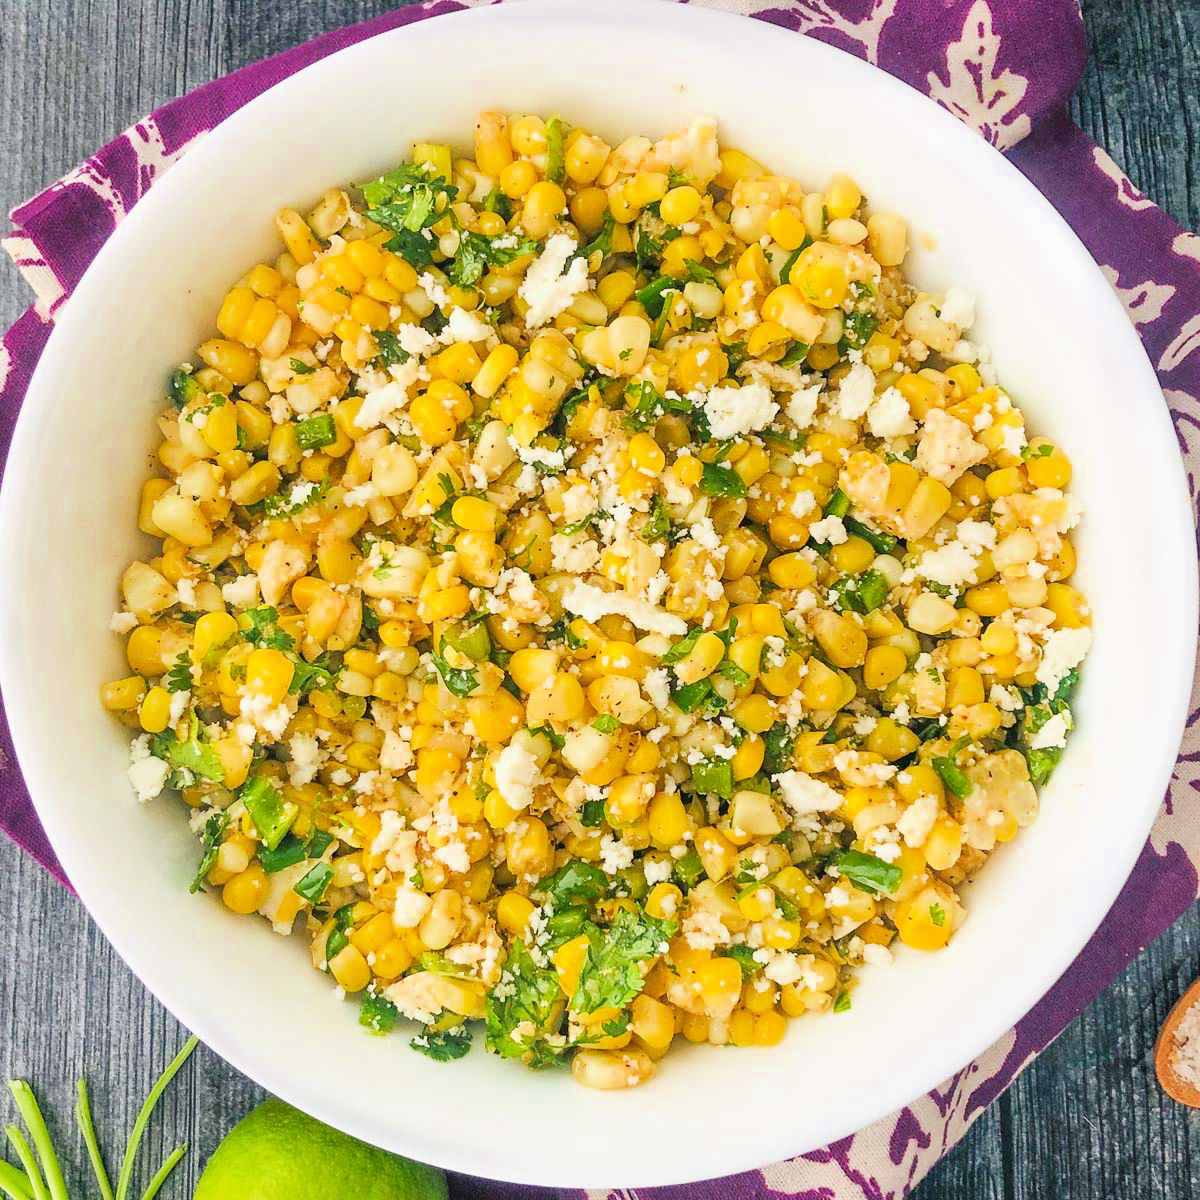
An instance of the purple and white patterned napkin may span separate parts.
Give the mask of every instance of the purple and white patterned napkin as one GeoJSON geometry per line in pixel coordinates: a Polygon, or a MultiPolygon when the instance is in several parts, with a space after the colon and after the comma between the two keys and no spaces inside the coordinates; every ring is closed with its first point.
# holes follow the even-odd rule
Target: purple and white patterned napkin
{"type": "MultiPolygon", "coordinates": [[[[1158,374],[1175,425],[1195,504],[1200,460],[1200,236],[1183,230],[1138,191],[1107,154],[1072,124],[1065,107],[1083,72],[1087,49],[1076,0],[726,0],[703,0],[708,6],[745,15],[836,45],[889,71],[932,97],[1008,155],[1072,225],[1120,296],[1158,374]]],[[[1092,941],[1032,1012],[982,1056],[928,1095],[863,1131],[798,1158],[726,1179],[684,1186],[637,1190],[642,1200],[888,1200],[904,1196],[956,1142],[974,1120],[1139,952],[1196,900],[1200,859],[1200,733],[1200,701],[1194,693],[1184,744],[1162,811],[1126,887],[1092,941]]],[[[17,413],[54,319],[103,242],[145,191],[200,136],[254,96],[312,61],[377,33],[468,6],[479,0],[431,0],[331,34],[218,80],[156,110],[11,215],[15,229],[3,244],[35,291],[36,302],[0,341],[0,456],[6,455],[17,413]]],[[[65,882],[25,791],[0,710],[0,827],[65,882]]],[[[547,1191],[456,1176],[451,1187],[456,1200],[507,1200],[538,1195],[566,1200],[622,1200],[626,1192],[547,1191]]]]}

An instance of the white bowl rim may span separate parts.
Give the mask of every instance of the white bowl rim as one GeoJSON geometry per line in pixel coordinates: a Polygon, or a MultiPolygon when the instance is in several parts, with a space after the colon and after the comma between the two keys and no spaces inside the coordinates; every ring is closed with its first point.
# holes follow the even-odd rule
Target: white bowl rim
{"type": "MultiPolygon", "coordinates": [[[[584,36],[588,27],[638,22],[644,35],[699,32],[774,58],[794,54],[835,57],[848,79],[861,79],[958,150],[979,188],[989,180],[1002,184],[1059,239],[1062,251],[1074,257],[1082,278],[1094,280],[1097,304],[1109,313],[1106,335],[1124,341],[1145,382],[1145,419],[1169,453],[1161,469],[1172,477],[1178,503],[1157,518],[1171,523],[1174,538],[1190,563],[1195,550],[1191,503],[1169,413],[1151,365],[1119,301],[1082,243],[1050,203],[1010,162],[959,121],[904,82],[839,49],[809,37],[800,42],[777,27],[715,10],[642,0],[608,0],[601,11],[556,0],[510,0],[506,4],[447,12],[439,17],[482,35],[492,21],[527,26],[532,37],[545,20],[573,25],[584,36]]],[[[1198,594],[1195,572],[1189,571],[1157,622],[1167,639],[1181,649],[1167,666],[1156,709],[1159,735],[1153,747],[1142,747],[1147,781],[1139,808],[1130,809],[1131,826],[1139,832],[1092,899],[1093,922],[1063,941],[1054,962],[1011,988],[1011,998],[975,1036],[968,1052],[927,1047],[921,1063],[903,1082],[879,1080],[854,1125],[827,1129],[827,1141],[835,1141],[905,1106],[945,1080],[985,1050],[1029,1012],[1069,966],[1097,928],[1129,877],[1169,782],[1187,715],[1195,657],[1198,594]]],[[[56,854],[93,919],[139,979],[178,1019],[230,1063],[273,1093],[346,1132],[381,1143],[378,1132],[347,1127],[327,1097],[301,1076],[255,1055],[254,1049],[191,1001],[129,928],[118,928],[101,880],[55,806],[37,801],[50,793],[43,763],[32,752],[38,718],[17,691],[8,692],[7,717],[28,789],[56,854]]],[[[22,518],[21,499],[32,486],[22,452],[36,423],[40,396],[49,386],[54,367],[103,295],[107,275],[120,268],[127,246],[136,246],[138,230],[167,207],[193,174],[219,163],[226,136],[254,123],[260,107],[343,67],[346,61],[382,39],[404,40],[426,29],[428,20],[382,32],[305,67],[247,103],[196,144],[147,192],[104,244],[60,313],[34,374],[14,432],[0,496],[0,547],[22,518]]],[[[533,1179],[528,1172],[538,1167],[518,1152],[505,1155],[466,1145],[451,1161],[407,1130],[402,1137],[385,1139],[397,1150],[456,1171],[517,1182],[583,1187],[664,1185],[713,1176],[689,1174],[676,1157],[665,1170],[628,1179],[614,1160],[609,1178],[599,1179],[589,1170],[533,1179]]],[[[738,1146],[704,1162],[724,1176],[807,1151],[781,1126],[749,1147],[738,1146]]],[[[8,647],[22,626],[18,588],[0,589],[0,681],[12,683],[17,671],[8,647]]]]}

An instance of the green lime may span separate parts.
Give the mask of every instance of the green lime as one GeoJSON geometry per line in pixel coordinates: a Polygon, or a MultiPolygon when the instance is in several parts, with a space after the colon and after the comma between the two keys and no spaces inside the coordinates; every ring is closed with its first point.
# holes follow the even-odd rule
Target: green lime
{"type": "Polygon", "coordinates": [[[331,1128],[276,1099],[269,1099],[252,1111],[231,1130],[209,1160],[194,1192],[194,1200],[447,1200],[447,1184],[443,1171],[377,1149],[331,1128]]]}

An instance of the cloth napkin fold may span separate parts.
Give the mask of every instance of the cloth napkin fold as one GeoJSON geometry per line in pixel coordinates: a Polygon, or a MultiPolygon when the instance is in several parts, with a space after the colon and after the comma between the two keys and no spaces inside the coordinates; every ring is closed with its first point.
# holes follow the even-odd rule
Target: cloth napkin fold
{"type": "MultiPolygon", "coordinates": [[[[742,14],[831,43],[889,71],[931,96],[1009,156],[1075,228],[1124,303],[1163,385],[1196,504],[1200,446],[1200,236],[1182,229],[1137,190],[1116,164],[1069,120],[1065,103],[1081,77],[1087,53],[1081,17],[1075,0],[777,0],[705,0],[708,6],[742,14]]],[[[1197,898],[1200,857],[1200,732],[1200,701],[1194,693],[1183,748],[1162,811],[1125,889],[1089,945],[1033,1011],[982,1056],[928,1095],[863,1131],[803,1156],[731,1178],[684,1186],[636,1190],[642,1200],[894,1200],[905,1195],[956,1142],[974,1120],[1131,959],[1197,898]]],[[[35,291],[36,302],[0,341],[0,456],[6,456],[16,416],[55,316],[104,241],[145,191],[199,137],[254,96],[293,72],[345,46],[396,27],[473,5],[472,1],[438,0],[408,6],[245,68],[162,106],[12,214],[14,231],[3,244],[35,291]]],[[[0,826],[60,880],[66,881],[28,800],[0,709],[0,826]]],[[[620,1200],[632,1192],[533,1189],[458,1176],[451,1185],[456,1200],[505,1200],[538,1195],[568,1200],[620,1200]]]]}

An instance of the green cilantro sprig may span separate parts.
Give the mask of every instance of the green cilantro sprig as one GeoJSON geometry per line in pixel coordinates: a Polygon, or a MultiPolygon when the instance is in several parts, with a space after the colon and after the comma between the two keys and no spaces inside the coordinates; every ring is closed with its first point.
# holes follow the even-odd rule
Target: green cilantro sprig
{"type": "MultiPolygon", "coordinates": [[[[7,1125],[6,1132],[21,1163],[19,1167],[0,1159],[0,1191],[13,1200],[70,1200],[60,1161],[36,1097],[28,1083],[10,1079],[9,1088],[28,1132],[28,1139],[16,1124],[7,1125]]],[[[195,1049],[198,1039],[192,1035],[155,1082],[140,1110],[128,1138],[115,1191],[110,1180],[96,1136],[87,1084],[82,1079],[77,1082],[76,1120],[86,1148],[101,1200],[130,1200],[133,1173],[141,1141],[154,1111],[165,1090],[195,1049]]],[[[141,1200],[153,1200],[189,1147],[185,1142],[170,1153],[141,1193],[141,1200]]]]}

